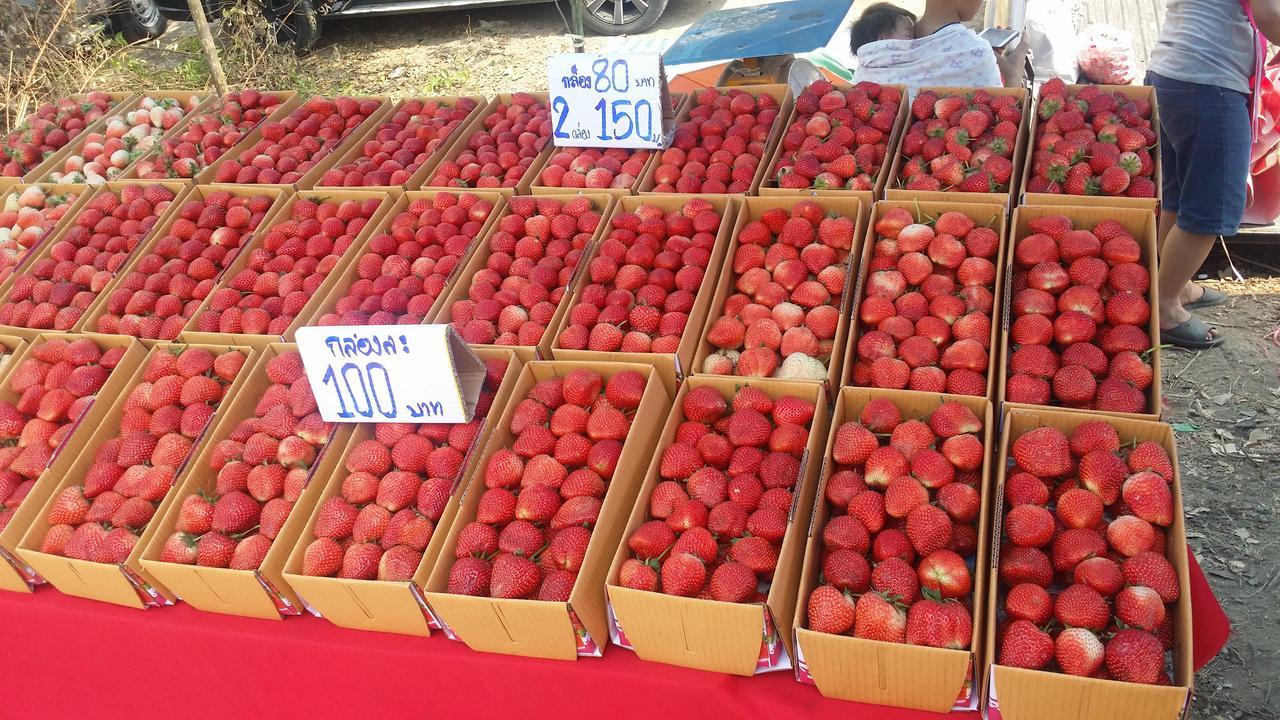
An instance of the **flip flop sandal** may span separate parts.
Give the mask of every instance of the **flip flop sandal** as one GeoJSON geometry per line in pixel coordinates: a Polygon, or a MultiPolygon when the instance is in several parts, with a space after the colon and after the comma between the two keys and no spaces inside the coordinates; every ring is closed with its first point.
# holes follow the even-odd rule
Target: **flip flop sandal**
{"type": "Polygon", "coordinates": [[[1229,299],[1227,295],[1212,288],[1202,286],[1203,292],[1201,298],[1196,301],[1184,305],[1184,308],[1190,310],[1208,308],[1226,303],[1229,299]]]}
{"type": "Polygon", "coordinates": [[[1206,341],[1209,336],[1210,327],[1194,316],[1185,322],[1168,330],[1162,330],[1160,334],[1162,344],[1174,345],[1182,348],[1199,350],[1213,348],[1225,342],[1225,338],[1221,335],[1216,335],[1206,341]]]}

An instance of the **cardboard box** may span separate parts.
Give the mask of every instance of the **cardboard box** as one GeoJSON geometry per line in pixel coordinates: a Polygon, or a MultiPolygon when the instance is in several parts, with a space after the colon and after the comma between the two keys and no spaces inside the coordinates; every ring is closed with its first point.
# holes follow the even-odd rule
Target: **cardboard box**
{"type": "MultiPolygon", "coordinates": [[[[473,115],[470,123],[457,130],[455,140],[444,153],[439,153],[431,172],[425,174],[415,182],[405,183],[408,189],[433,189],[437,187],[431,184],[434,174],[434,170],[447,161],[455,161],[462,153],[467,151],[470,136],[476,131],[487,132],[484,126],[485,119],[496,112],[499,106],[511,103],[513,93],[499,93],[486,104],[481,106],[473,115]]],[[[509,197],[530,194],[530,188],[548,159],[554,150],[550,137],[548,137],[544,146],[538,153],[517,184],[513,187],[489,188],[475,188],[488,191],[499,192],[509,197]]],[[[526,93],[545,105],[549,103],[549,94],[545,92],[526,93]]],[[[449,186],[456,191],[461,188],[449,186]]]]}
{"type": "Polygon", "coordinates": [[[825,697],[943,713],[977,709],[985,635],[983,606],[989,576],[986,572],[992,483],[992,450],[997,432],[991,403],[985,398],[898,390],[846,387],[840,390],[832,417],[831,428],[804,559],[799,598],[794,612],[798,680],[815,684],[825,697]],[[855,421],[872,398],[886,398],[900,409],[905,419],[925,419],[944,402],[956,402],[972,410],[984,422],[981,437],[986,452],[982,468],[981,509],[977,530],[979,540],[973,577],[973,627],[969,649],[959,650],[879,641],[807,630],[807,602],[821,575],[822,535],[831,510],[824,498],[825,484],[836,468],[830,452],[837,429],[845,422],[855,421]]]}
{"type": "MultiPolygon", "coordinates": [[[[345,153],[361,139],[369,127],[380,125],[383,118],[391,112],[391,100],[384,96],[363,96],[352,98],[358,101],[371,99],[379,101],[380,107],[358,125],[350,130],[349,134],[335,143],[323,147],[312,159],[317,160],[316,164],[293,183],[246,183],[260,187],[269,185],[292,190],[310,190],[320,180],[326,167],[325,159],[333,155],[345,153]]],[[[196,175],[195,182],[199,185],[218,184],[216,180],[219,167],[237,158],[262,139],[262,123],[245,136],[235,148],[230,149],[196,175]]],[[[270,120],[281,119],[311,98],[295,97],[283,114],[273,114],[270,120]]]]}
{"type": "Polygon", "coordinates": [[[22,355],[28,343],[26,338],[16,335],[0,334],[0,376],[9,369],[11,363],[22,355]]]}
{"type": "MultiPolygon", "coordinates": [[[[262,92],[263,95],[272,95],[280,100],[261,122],[276,120],[286,115],[303,102],[295,90],[271,90],[262,92]]],[[[186,113],[180,121],[166,134],[166,138],[175,138],[181,135],[196,115],[214,112],[221,108],[224,98],[216,95],[211,95],[211,102],[197,111],[186,113]]],[[[141,156],[120,175],[119,180],[138,179],[139,164],[144,160],[154,159],[164,154],[159,144],[155,149],[141,156]]],[[[223,155],[238,153],[244,149],[244,143],[254,128],[249,128],[242,136],[240,141],[233,145],[224,149],[223,155]]],[[[194,183],[196,178],[176,178],[169,178],[194,183]]]]}
{"type": "MultiPolygon", "coordinates": [[[[462,272],[471,256],[483,241],[487,240],[490,231],[500,217],[506,213],[506,196],[493,191],[432,189],[410,191],[400,194],[390,206],[376,231],[351,248],[351,261],[339,272],[335,273],[337,277],[331,289],[319,302],[312,313],[301,322],[299,326],[319,326],[321,317],[333,311],[337,303],[348,294],[351,287],[359,278],[358,261],[366,252],[371,239],[387,232],[398,216],[405,212],[411,203],[418,200],[433,200],[439,192],[456,195],[468,193],[493,203],[492,211],[468,249],[448,278],[444,289],[436,299],[426,317],[430,319],[438,313],[453,286],[463,277],[462,272]]],[[[296,327],[288,335],[292,339],[296,327]]]]}
{"type": "MultiPolygon", "coordinates": [[[[601,221],[596,231],[585,247],[564,294],[539,344],[535,346],[495,345],[472,345],[473,348],[490,347],[512,350],[523,363],[550,359],[556,330],[562,323],[562,319],[568,311],[570,300],[584,277],[589,255],[594,245],[605,234],[616,197],[605,193],[583,193],[598,209],[601,215],[601,221]]],[[[468,297],[472,279],[477,272],[486,267],[491,251],[489,241],[497,226],[496,221],[475,246],[468,261],[455,276],[442,300],[437,300],[435,312],[430,322],[441,324],[450,322],[450,310],[455,302],[468,297]]],[[[506,206],[498,215],[499,219],[511,210],[506,206]]]]}
{"type": "Polygon", "coordinates": [[[626,588],[616,584],[620,567],[632,554],[626,543],[619,543],[606,579],[611,613],[611,635],[615,643],[632,649],[644,660],[744,676],[791,667],[792,630],[791,619],[795,611],[805,534],[809,527],[828,424],[827,396],[816,383],[713,376],[693,376],[684,382],[664,426],[622,538],[628,538],[648,517],[648,497],[658,481],[662,450],[671,444],[683,416],[683,398],[693,388],[708,385],[730,400],[740,386],[752,386],[773,398],[790,395],[814,402],[815,412],[795,489],[792,509],[766,602],[741,604],[669,595],[626,588]]]}
{"type": "Polygon", "coordinates": [[[990,567],[993,581],[988,584],[986,639],[990,663],[987,712],[995,720],[1130,720],[1134,718],[1172,720],[1182,717],[1190,701],[1193,687],[1192,648],[1192,616],[1184,512],[1176,443],[1170,425],[1115,416],[1101,417],[1118,431],[1122,446],[1138,441],[1157,441],[1168,452],[1173,466],[1173,523],[1166,529],[1166,555],[1178,574],[1179,597],[1172,609],[1174,627],[1173,686],[1155,686],[1072,676],[1060,673],[1013,668],[996,664],[999,653],[995,635],[1001,598],[994,577],[998,569],[1000,526],[1004,482],[1010,465],[1009,445],[1024,433],[1041,426],[1056,427],[1069,434],[1076,427],[1098,416],[1042,408],[1029,410],[1015,409],[1005,414],[998,462],[999,480],[994,496],[996,521],[990,567]]]}
{"type": "MultiPolygon", "coordinates": [[[[180,338],[185,341],[197,343],[224,342],[254,346],[261,349],[270,344],[284,341],[312,315],[331,290],[346,267],[356,259],[355,249],[363,245],[381,226],[396,198],[398,191],[390,193],[382,190],[343,189],[300,191],[286,198],[276,210],[269,222],[265,221],[255,232],[252,238],[243,245],[231,264],[222,271],[221,278],[215,290],[247,266],[252,250],[261,247],[270,228],[291,219],[294,204],[300,199],[309,199],[317,202],[355,200],[377,198],[382,201],[367,223],[284,333],[279,335],[205,332],[199,330],[199,317],[208,310],[214,292],[209,295],[189,320],[180,338]]],[[[232,186],[216,185],[219,190],[232,186]]]]}
{"type": "MultiPolygon", "coordinates": [[[[768,164],[786,128],[786,121],[792,112],[793,100],[789,87],[784,84],[736,87],[732,88],[714,88],[723,94],[733,90],[740,90],[753,96],[768,95],[778,103],[779,111],[769,132],[762,155],[750,188],[746,193],[736,193],[740,195],[755,195],[770,168],[768,164]]],[[[637,189],[640,194],[663,194],[654,192],[656,184],[654,177],[655,171],[660,163],[654,162],[650,166],[641,180],[637,189]]],[[[678,127],[690,118],[691,112],[698,104],[695,95],[691,94],[674,120],[673,127],[678,127]]]]}
{"type": "MultiPolygon", "coordinates": [[[[1038,111],[1040,97],[1036,97],[1030,112],[1030,125],[1019,197],[1021,205],[1063,205],[1095,208],[1104,207],[1115,207],[1139,209],[1154,211],[1159,207],[1162,190],[1162,166],[1158,138],[1156,145],[1150,149],[1153,165],[1151,180],[1155,183],[1157,198],[1134,198],[1123,196],[1094,195],[1090,196],[1027,192],[1027,182],[1034,174],[1034,155],[1036,148],[1036,134],[1040,122],[1038,111]]],[[[1121,86],[1115,85],[1101,85],[1095,87],[1107,94],[1119,93],[1131,99],[1142,99],[1150,102],[1152,129],[1159,135],[1159,119],[1155,89],[1146,85],[1121,86]]],[[[1079,85],[1067,85],[1067,92],[1076,92],[1085,86],[1079,85]]]]}
{"type": "Polygon", "coordinates": [[[381,189],[421,187],[447,153],[461,139],[463,131],[471,127],[487,106],[484,96],[431,96],[416,98],[404,98],[391,102],[390,109],[375,123],[365,123],[360,127],[361,133],[358,139],[341,153],[332,153],[322,164],[324,168],[320,178],[316,182],[315,187],[320,188],[336,187],[322,184],[323,175],[332,169],[343,167],[365,157],[364,144],[375,137],[385,126],[391,123],[392,118],[408,101],[438,102],[454,108],[460,99],[467,99],[476,103],[476,107],[465,117],[428,157],[408,178],[404,183],[381,186],[359,186],[366,188],[377,187],[381,189]]]}
{"type": "MultiPolygon", "coordinates": [[[[169,207],[157,217],[156,224],[139,240],[138,245],[128,252],[130,261],[137,254],[138,249],[157,236],[157,228],[167,225],[172,216],[176,214],[191,187],[185,182],[172,180],[156,181],[108,181],[108,182],[86,194],[88,198],[82,197],[83,202],[77,209],[76,214],[83,210],[86,204],[100,193],[110,192],[118,195],[124,187],[131,185],[138,186],[162,185],[174,193],[174,198],[169,207]]],[[[37,245],[28,255],[28,259],[22,263],[23,273],[28,272],[33,264],[50,255],[53,247],[65,234],[72,225],[73,221],[61,225],[56,236],[37,245]]],[[[0,305],[10,303],[16,273],[0,286],[0,305]]],[[[78,325],[93,306],[92,302],[77,321],[78,325]]],[[[95,294],[95,301],[106,292],[106,287],[95,294]]],[[[29,328],[37,334],[51,329],[29,328]]],[[[113,276],[113,281],[121,275],[118,269],[113,276]]]]}
{"type": "MultiPolygon", "coordinates": [[[[0,589],[16,592],[30,592],[34,586],[45,581],[16,553],[19,544],[32,522],[43,515],[42,509],[77,458],[87,439],[96,431],[143,360],[146,350],[130,337],[90,335],[100,348],[121,347],[126,351],[117,367],[112,371],[90,407],[75,423],[71,432],[52,456],[49,464],[7,526],[0,533],[0,589]]],[[[18,365],[32,346],[38,346],[50,337],[64,337],[59,333],[37,335],[31,342],[9,356],[0,375],[0,401],[15,403],[20,396],[9,388],[8,378],[10,371],[18,365]]]]}
{"type": "Polygon", "coordinates": [[[6,274],[0,276],[0,296],[4,295],[10,286],[15,275],[20,274],[30,260],[45,246],[51,244],[73,221],[94,191],[92,187],[82,184],[61,184],[47,183],[25,184],[19,182],[15,181],[0,189],[0,209],[10,194],[20,194],[33,185],[40,187],[48,194],[58,194],[75,193],[77,198],[69,203],[70,206],[63,216],[32,247],[28,248],[6,274]]]}
{"type": "MultiPolygon", "coordinates": [[[[23,181],[29,184],[40,182],[52,172],[62,167],[66,157],[83,145],[83,139],[88,132],[100,132],[105,126],[107,121],[135,106],[142,96],[138,92],[114,92],[106,93],[112,99],[112,104],[101,118],[85,126],[81,131],[70,137],[65,145],[47,156],[23,176],[23,181]]],[[[86,99],[87,93],[68,96],[69,100],[80,101],[86,99]]]]}
{"type": "Polygon", "coordinates": [[[854,219],[854,245],[843,260],[846,272],[846,281],[839,309],[840,314],[830,356],[827,362],[828,372],[823,384],[828,395],[839,383],[843,366],[849,320],[855,304],[850,301],[853,278],[858,274],[856,263],[859,257],[863,228],[864,211],[859,200],[852,196],[838,197],[824,196],[816,197],[792,196],[749,197],[745,199],[736,219],[728,249],[724,256],[724,270],[720,276],[700,333],[696,351],[692,364],[694,374],[704,375],[701,369],[706,358],[716,351],[706,337],[711,325],[722,315],[726,299],[733,293],[736,276],[731,267],[739,245],[738,237],[743,227],[750,222],[759,219],[766,211],[777,208],[790,209],[804,201],[814,201],[829,212],[854,219]]]}
{"type": "MultiPolygon", "coordinates": [[[[161,238],[168,236],[174,223],[180,216],[180,212],[176,211],[167,215],[161,224],[157,225],[134,251],[124,266],[117,271],[111,283],[101,291],[96,299],[72,328],[71,332],[100,332],[97,321],[107,312],[107,300],[123,279],[135,271],[142,258],[149,255],[161,238]]],[[[225,192],[235,196],[246,197],[265,195],[274,199],[259,225],[260,229],[269,226],[287,199],[288,191],[276,187],[245,185],[226,185],[222,186],[195,186],[178,202],[178,211],[182,203],[193,200],[202,201],[213,192],[225,192]]],[[[243,239],[241,249],[250,244],[257,233],[256,229],[243,239]]],[[[228,254],[228,262],[233,262],[240,250],[234,250],[228,254]]],[[[161,340],[140,338],[143,343],[149,346],[161,340]]],[[[223,271],[214,277],[215,285],[223,278],[223,271]]]]}
{"type": "MultiPolygon", "coordinates": [[[[308,513],[295,534],[295,542],[284,566],[283,577],[297,592],[310,610],[341,627],[429,637],[432,626],[422,592],[435,565],[458,510],[460,496],[477,465],[487,440],[511,397],[522,370],[522,365],[511,351],[492,348],[478,348],[474,350],[481,359],[506,359],[509,364],[481,430],[476,437],[456,481],[453,495],[435,528],[430,542],[412,580],[407,582],[357,580],[302,575],[302,563],[306,548],[314,538],[315,512],[308,513]]],[[[318,489],[313,505],[318,508],[323,502],[339,493],[346,475],[345,460],[351,447],[373,436],[375,424],[363,423],[352,426],[351,437],[334,446],[329,453],[333,463],[333,471],[326,476],[317,476],[308,490],[318,489]]]]}
{"type": "MultiPolygon", "coordinates": [[[[704,276],[697,293],[676,353],[636,353],[562,349],[557,346],[560,335],[569,324],[568,313],[580,300],[582,288],[589,282],[585,276],[582,283],[573,293],[559,322],[554,328],[550,352],[554,359],[590,362],[633,362],[653,365],[661,376],[669,396],[674,396],[684,378],[695,371],[694,356],[706,322],[709,308],[723,269],[728,267],[726,251],[733,233],[741,200],[738,196],[701,196],[673,194],[621,198],[601,224],[606,228],[598,239],[603,240],[610,235],[614,214],[633,211],[643,205],[656,206],[669,213],[679,211],[689,199],[696,197],[709,201],[721,216],[721,222],[704,276]]],[[[599,246],[597,241],[579,267],[588,267],[597,254],[599,246]]]]}
{"type": "MultiPolygon", "coordinates": [[[[783,146],[786,134],[794,124],[800,120],[801,115],[793,106],[783,125],[781,136],[766,164],[766,173],[758,189],[760,196],[853,197],[860,201],[865,211],[876,201],[884,197],[884,191],[892,171],[899,139],[911,116],[909,96],[907,86],[898,84],[882,84],[882,87],[896,88],[902,93],[894,124],[887,137],[885,157],[874,179],[873,189],[869,190],[821,189],[797,189],[781,188],[776,178],[776,165],[788,151],[783,146]]],[[[833,84],[837,90],[844,92],[851,90],[853,86],[841,81],[833,84]]]]}
{"type": "Polygon", "coordinates": [[[852,310],[840,383],[841,387],[854,385],[852,378],[852,367],[857,358],[857,343],[864,329],[860,319],[860,310],[871,260],[878,236],[874,227],[887,209],[904,208],[919,220],[923,214],[935,218],[943,212],[952,211],[961,212],[980,225],[994,228],[999,236],[997,255],[993,260],[995,267],[995,284],[992,290],[993,300],[986,380],[987,398],[994,397],[994,385],[999,378],[997,367],[1002,362],[996,357],[999,335],[1003,326],[1001,308],[1007,313],[1008,302],[1002,302],[1007,281],[1005,274],[1007,213],[1002,204],[972,204],[941,201],[922,201],[890,200],[877,202],[873,207],[866,229],[866,237],[863,243],[861,261],[851,304],[852,310]]]}
{"type": "Polygon", "coordinates": [[[310,470],[310,479],[257,570],[240,570],[171,563],[160,560],[167,540],[174,531],[183,499],[198,491],[213,492],[218,474],[209,467],[214,446],[226,439],[241,421],[255,416],[255,406],[271,383],[266,374],[266,363],[277,355],[296,350],[296,344],[272,344],[263,351],[253,367],[242,371],[248,374],[240,390],[219,413],[221,417],[179,483],[166,513],[155,520],[151,539],[139,557],[140,564],[179,598],[200,610],[268,619],[300,614],[302,605],[297,595],[282,577],[283,567],[328,478],[338,469],[330,446],[344,443],[351,431],[351,425],[338,425],[325,445],[319,448],[310,470]]]}
{"type": "Polygon", "coordinates": [[[594,363],[561,361],[529,363],[525,368],[485,448],[484,455],[473,474],[437,562],[425,588],[431,610],[447,629],[474,650],[564,660],[601,654],[608,637],[605,599],[601,591],[612,556],[622,537],[623,522],[636,497],[642,476],[643,460],[652,454],[659,420],[669,409],[669,399],[652,366],[623,363],[594,363]],[[622,371],[635,370],[648,377],[641,403],[636,411],[614,475],[610,482],[586,554],[568,602],[508,599],[454,595],[446,592],[459,531],[472,520],[485,487],[482,469],[496,450],[510,446],[514,439],[509,427],[515,408],[538,380],[564,376],[580,367],[596,371],[607,379],[622,371]]]}
{"type": "Polygon", "coordinates": [[[888,200],[914,200],[954,203],[965,203],[1000,204],[1011,210],[1016,204],[1016,197],[1021,184],[1021,173],[1027,152],[1030,121],[1029,115],[1033,113],[1030,97],[1024,88],[921,87],[917,93],[929,90],[942,94],[970,93],[981,88],[992,95],[1013,95],[1018,97],[1022,107],[1022,118],[1019,124],[1019,130],[1013,153],[1010,159],[1014,166],[1007,191],[992,193],[965,193],[961,192],[908,190],[899,186],[898,179],[900,171],[906,160],[902,153],[903,140],[914,121],[914,116],[908,117],[900,134],[894,153],[895,158],[890,179],[885,188],[884,197],[888,200]]]}
{"type": "MultiPolygon", "coordinates": [[[[245,368],[252,368],[259,354],[253,347],[188,343],[162,343],[152,347],[127,380],[111,398],[111,406],[92,427],[92,434],[87,436],[77,457],[63,472],[53,476],[56,481],[49,489],[47,501],[32,519],[17,549],[17,554],[62,593],[140,609],[156,605],[171,604],[176,597],[138,561],[151,540],[177,494],[172,487],[158,506],[152,519],[143,530],[136,545],[125,562],[117,565],[74,559],[42,552],[39,549],[49,527],[46,517],[49,509],[59,492],[66,487],[81,484],[99,446],[104,442],[119,435],[120,420],[128,393],[141,381],[144,370],[155,354],[185,347],[204,347],[215,353],[238,350],[246,354],[245,368]]],[[[220,423],[226,406],[220,404],[201,436],[197,438],[187,459],[179,469],[173,486],[180,485],[192,459],[199,455],[212,430],[220,423]]],[[[250,373],[243,370],[224,391],[224,403],[237,397],[250,373]]]]}
{"type": "Polygon", "coordinates": [[[1003,305],[1006,314],[1002,326],[999,360],[1000,372],[996,394],[991,397],[997,398],[1002,414],[1013,408],[1039,409],[1043,407],[1005,401],[1005,390],[1009,374],[1008,361],[1012,348],[1008,330],[1014,320],[1011,309],[1014,265],[1012,251],[1018,241],[1030,234],[1029,223],[1032,219],[1055,215],[1070,217],[1076,228],[1092,229],[1100,220],[1109,219],[1117,221],[1130,232],[1142,250],[1141,262],[1147,269],[1151,281],[1147,297],[1151,312],[1146,330],[1153,342],[1150,359],[1153,370],[1152,384],[1147,392],[1148,401],[1145,413],[1125,413],[1084,410],[1053,406],[1057,410],[1095,415],[1118,416],[1144,420],[1159,420],[1162,412],[1162,371],[1158,307],[1158,281],[1156,239],[1156,219],[1151,210],[1110,206],[1092,207],[1061,205],[1035,207],[1021,206],[1015,211],[1011,225],[1008,261],[1005,268],[1003,305]]]}

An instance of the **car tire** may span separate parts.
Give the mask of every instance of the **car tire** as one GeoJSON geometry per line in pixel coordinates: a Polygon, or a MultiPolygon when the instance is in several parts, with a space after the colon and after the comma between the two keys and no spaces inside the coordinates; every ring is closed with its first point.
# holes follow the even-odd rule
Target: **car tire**
{"type": "Polygon", "coordinates": [[[161,13],[155,0],[120,0],[112,6],[112,12],[108,15],[109,27],[112,32],[121,34],[127,42],[133,43],[153,40],[160,37],[166,30],[168,21],[161,13]]]}
{"type": "Polygon", "coordinates": [[[664,12],[668,0],[570,0],[583,3],[583,19],[585,29],[597,34],[610,36],[638,34],[652,27],[664,12]]]}
{"type": "Polygon", "coordinates": [[[296,53],[304,55],[314,48],[320,38],[322,22],[312,0],[287,0],[276,4],[274,23],[277,29],[277,40],[282,44],[292,44],[296,53]]]}

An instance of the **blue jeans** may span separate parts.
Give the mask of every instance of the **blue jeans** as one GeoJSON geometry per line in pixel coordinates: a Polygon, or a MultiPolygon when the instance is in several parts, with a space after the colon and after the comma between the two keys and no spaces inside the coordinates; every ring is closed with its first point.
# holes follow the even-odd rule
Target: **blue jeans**
{"type": "Polygon", "coordinates": [[[1162,171],[1163,209],[1177,214],[1177,226],[1187,233],[1212,236],[1236,234],[1246,205],[1246,191],[1252,135],[1247,96],[1239,92],[1215,86],[1184,82],[1148,72],[1147,82],[1155,87],[1159,111],[1162,171]]]}

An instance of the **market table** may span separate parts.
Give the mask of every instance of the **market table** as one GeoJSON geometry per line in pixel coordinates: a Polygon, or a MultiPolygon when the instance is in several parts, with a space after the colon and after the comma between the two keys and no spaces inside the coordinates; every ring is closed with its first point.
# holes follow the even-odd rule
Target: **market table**
{"type": "MultiPolygon", "coordinates": [[[[878,720],[978,720],[977,712],[943,715],[824,699],[813,687],[797,683],[790,670],[745,678],[643,662],[631,653],[611,646],[603,658],[566,662],[477,653],[439,634],[426,638],[342,629],[309,615],[278,622],[200,612],[186,605],[142,611],[66,596],[48,587],[32,595],[0,592],[0,658],[5,690],[0,716],[8,720],[89,716],[97,720],[146,717],[191,720],[261,717],[288,718],[416,717],[449,718],[582,717],[604,713],[612,720],[643,717],[784,718],[874,718],[878,720]]],[[[1192,581],[1197,668],[1213,656],[1225,641],[1230,626],[1193,560],[1192,581]]]]}

